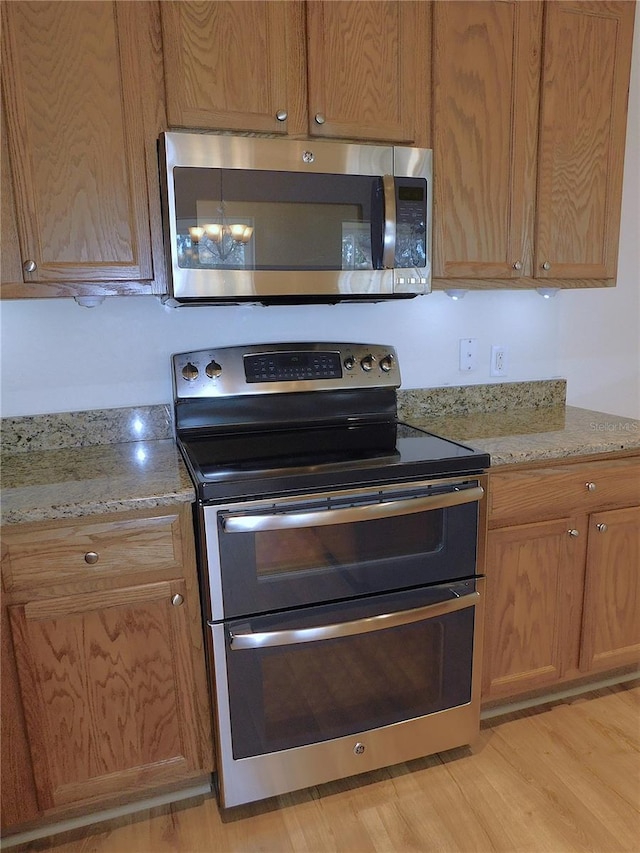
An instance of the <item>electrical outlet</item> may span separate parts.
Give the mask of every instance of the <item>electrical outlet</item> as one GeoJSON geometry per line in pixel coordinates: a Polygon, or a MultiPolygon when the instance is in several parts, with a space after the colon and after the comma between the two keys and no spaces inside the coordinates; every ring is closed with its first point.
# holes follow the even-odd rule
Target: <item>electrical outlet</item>
{"type": "Polygon", "coordinates": [[[471,371],[477,368],[477,339],[460,339],[459,346],[459,370],[466,372],[471,371]]]}
{"type": "Polygon", "coordinates": [[[491,355],[490,376],[505,376],[507,373],[507,348],[502,345],[493,345],[491,351],[491,355]]]}

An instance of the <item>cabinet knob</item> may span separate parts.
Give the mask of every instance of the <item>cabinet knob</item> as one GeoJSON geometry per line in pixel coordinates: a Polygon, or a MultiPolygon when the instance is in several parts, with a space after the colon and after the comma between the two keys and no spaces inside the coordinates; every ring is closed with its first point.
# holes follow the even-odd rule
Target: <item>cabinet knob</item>
{"type": "Polygon", "coordinates": [[[550,270],[551,268],[551,263],[547,261],[545,261],[542,265],[542,269],[546,271],[550,270]]]}
{"type": "Polygon", "coordinates": [[[179,594],[174,594],[172,597],[171,602],[174,607],[178,607],[182,605],[184,601],[183,595],[179,594]]]}
{"type": "Polygon", "coordinates": [[[579,531],[576,529],[569,529],[567,534],[573,538],[577,538],[579,535],[579,531]]]}
{"type": "Polygon", "coordinates": [[[588,482],[585,484],[587,491],[592,492],[596,491],[597,487],[595,483],[596,482],[588,482]]]}
{"type": "Polygon", "coordinates": [[[31,260],[26,260],[23,264],[23,268],[24,272],[31,273],[37,271],[37,265],[35,261],[31,260]]]}
{"type": "Polygon", "coordinates": [[[513,264],[513,269],[519,271],[521,270],[523,265],[521,261],[519,260],[513,264]]]}
{"type": "Polygon", "coordinates": [[[288,116],[288,114],[286,110],[278,110],[276,114],[276,119],[281,122],[283,122],[287,120],[288,116]]]}
{"type": "Polygon", "coordinates": [[[596,527],[599,532],[603,533],[607,532],[609,526],[605,523],[597,523],[596,527]]]}
{"type": "Polygon", "coordinates": [[[320,113],[315,114],[315,122],[319,125],[320,125],[324,124],[326,120],[324,116],[320,113]]]}
{"type": "Polygon", "coordinates": [[[92,565],[97,563],[99,559],[98,553],[92,551],[85,553],[84,558],[86,563],[92,565]]]}

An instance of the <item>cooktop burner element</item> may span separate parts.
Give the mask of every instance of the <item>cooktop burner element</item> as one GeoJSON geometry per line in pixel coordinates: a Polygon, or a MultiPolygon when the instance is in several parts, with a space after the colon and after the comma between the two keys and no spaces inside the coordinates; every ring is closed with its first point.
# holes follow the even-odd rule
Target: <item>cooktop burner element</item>
{"type": "Polygon", "coordinates": [[[273,494],[294,490],[298,492],[326,486],[362,484],[461,473],[476,473],[489,466],[489,456],[458,443],[419,430],[397,421],[396,393],[401,377],[394,347],[335,343],[286,343],[210,349],[179,354],[172,357],[178,441],[202,501],[233,497],[273,494]]]}

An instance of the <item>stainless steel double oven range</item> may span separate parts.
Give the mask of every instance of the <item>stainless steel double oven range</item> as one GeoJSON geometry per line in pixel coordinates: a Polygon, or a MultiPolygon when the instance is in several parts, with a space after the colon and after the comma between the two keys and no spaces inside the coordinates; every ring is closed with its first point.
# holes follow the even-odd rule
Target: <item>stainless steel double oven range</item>
{"type": "Polygon", "coordinates": [[[401,383],[397,355],[391,346],[333,343],[289,343],[207,349],[173,356],[177,439],[197,489],[196,521],[218,754],[218,801],[225,808],[405,761],[472,742],[478,732],[483,593],[482,560],[486,454],[397,422],[397,389],[401,383]]]}

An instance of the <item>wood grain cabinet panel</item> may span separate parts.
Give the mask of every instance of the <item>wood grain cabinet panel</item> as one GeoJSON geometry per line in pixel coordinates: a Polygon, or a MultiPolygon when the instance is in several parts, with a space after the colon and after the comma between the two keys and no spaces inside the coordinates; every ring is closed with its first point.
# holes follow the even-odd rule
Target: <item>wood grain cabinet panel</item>
{"type": "Polygon", "coordinates": [[[554,517],[576,511],[587,512],[610,507],[640,504],[640,457],[627,459],[544,467],[522,471],[495,472],[491,477],[490,504],[490,526],[494,527],[503,525],[554,517]]]}
{"type": "Polygon", "coordinates": [[[2,616],[2,815],[4,831],[34,820],[60,819],[202,781],[213,770],[214,758],[191,505],[183,504],[178,507],[6,526],[2,530],[3,611],[2,616]],[[85,562],[86,552],[100,555],[96,563],[85,562]]]}
{"type": "Polygon", "coordinates": [[[487,540],[487,595],[483,666],[483,700],[502,700],[577,679],[588,674],[614,670],[640,663],[640,455],[624,458],[490,473],[489,529],[487,540]]]}
{"type": "Polygon", "coordinates": [[[90,580],[101,577],[120,577],[137,572],[157,571],[168,568],[182,573],[182,533],[179,514],[174,513],[138,518],[124,518],[120,520],[98,521],[90,519],[77,519],[51,524],[31,525],[25,529],[21,526],[4,530],[2,546],[3,556],[2,566],[3,586],[7,591],[26,590],[39,586],[90,580]]]}
{"type": "Polygon", "coordinates": [[[584,557],[584,544],[567,534],[575,522],[568,518],[504,528],[491,533],[488,540],[487,565],[486,621],[483,669],[483,693],[485,697],[498,698],[553,684],[561,679],[577,651],[578,630],[576,626],[582,599],[582,564],[584,557]]]}
{"type": "Polygon", "coordinates": [[[430,51],[429,46],[431,11],[429,2],[397,2],[338,0],[331,2],[311,0],[306,4],[307,15],[309,134],[313,136],[386,141],[427,146],[430,138],[429,119],[430,51]]]}
{"type": "Polygon", "coordinates": [[[434,7],[433,129],[434,149],[434,276],[446,286],[471,287],[487,280],[495,287],[615,285],[622,192],[622,176],[635,4],[620,0],[554,0],[550,2],[451,2],[436,0],[434,7]]]}
{"type": "Polygon", "coordinates": [[[536,278],[585,279],[615,279],[617,264],[627,109],[635,3],[580,0],[576,2],[550,2],[546,4],[541,100],[536,228],[535,273],[536,278]]]}
{"type": "Polygon", "coordinates": [[[151,220],[159,227],[156,142],[159,113],[158,90],[157,33],[153,33],[156,12],[152,3],[88,2],[19,2],[2,2],[3,91],[19,241],[23,266],[22,281],[2,288],[4,297],[137,293],[151,293],[151,279],[162,276],[160,239],[152,235],[151,220]]]}
{"type": "Polygon", "coordinates": [[[198,768],[198,743],[193,723],[195,688],[185,607],[171,605],[173,596],[185,596],[184,581],[175,581],[89,594],[75,595],[10,607],[10,617],[39,805],[42,810],[111,794],[132,792],[144,786],[171,782],[198,768]]]}
{"type": "Polygon", "coordinates": [[[1,804],[0,817],[2,830],[28,821],[37,817],[39,811],[34,777],[27,737],[8,616],[7,609],[3,607],[0,626],[1,632],[1,657],[0,661],[1,687],[1,737],[0,744],[2,756],[1,804]]]}
{"type": "Polygon", "coordinates": [[[429,145],[430,39],[431,3],[408,0],[320,0],[281,2],[197,2],[161,2],[168,123],[173,127],[262,132],[290,135],[394,142],[429,145]]]}
{"type": "Polygon", "coordinates": [[[434,3],[433,132],[435,193],[434,204],[434,275],[439,277],[517,279],[533,273],[532,233],[535,192],[536,135],[539,93],[539,70],[543,12],[543,2],[445,2],[434,3]]]}
{"type": "Polygon", "coordinates": [[[589,521],[589,544],[587,556],[583,630],[580,666],[583,671],[597,671],[640,661],[640,506],[592,514],[589,521]]]}
{"type": "Polygon", "coordinates": [[[299,0],[288,2],[208,2],[161,2],[161,7],[168,124],[175,127],[279,133],[302,132],[304,125],[304,8],[299,0]]]}

